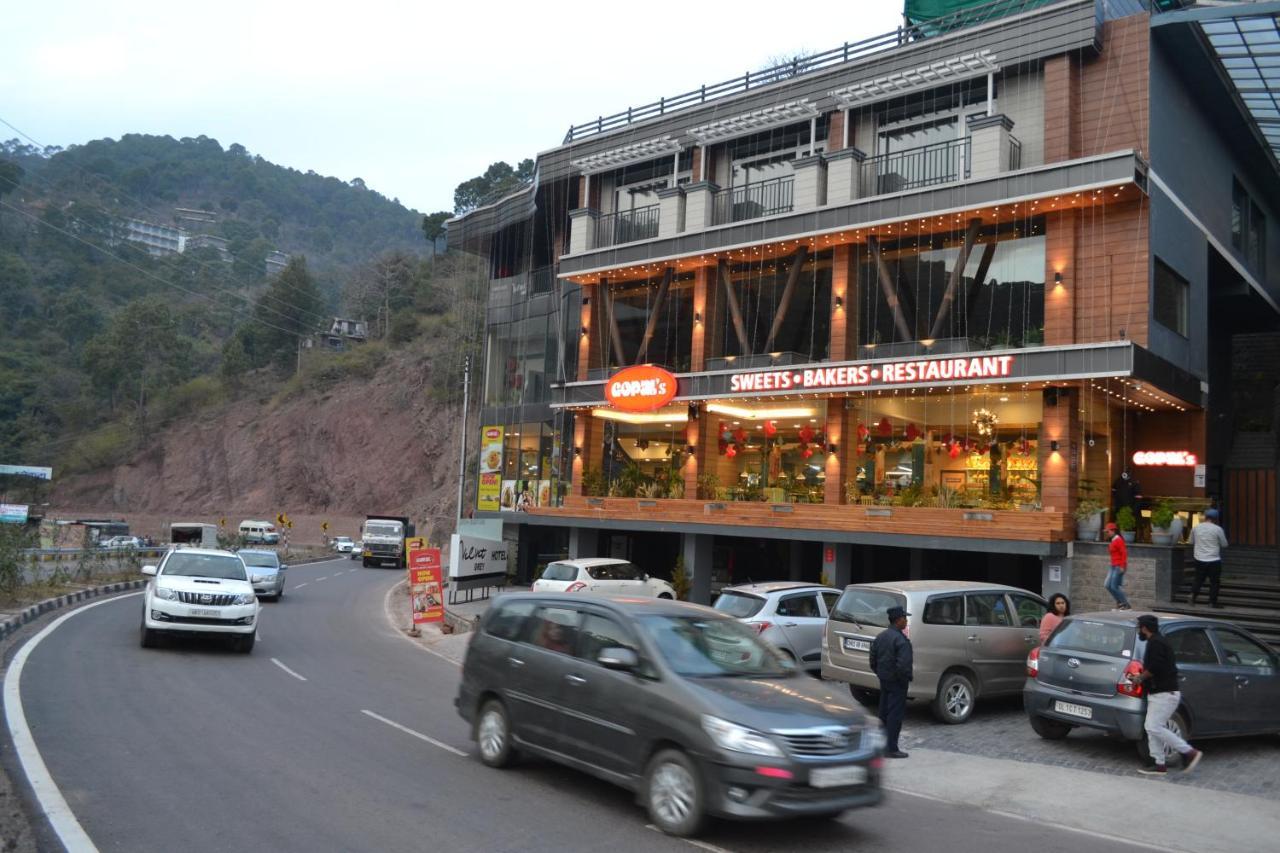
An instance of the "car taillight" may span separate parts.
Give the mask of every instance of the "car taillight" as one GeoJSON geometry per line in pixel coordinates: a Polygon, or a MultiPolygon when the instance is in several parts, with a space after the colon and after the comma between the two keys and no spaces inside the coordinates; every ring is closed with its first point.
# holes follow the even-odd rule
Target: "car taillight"
{"type": "Polygon", "coordinates": [[[1131,681],[1128,676],[1141,674],[1143,670],[1142,664],[1135,660],[1128,663],[1124,671],[1124,675],[1116,685],[1116,691],[1120,694],[1140,698],[1143,694],[1143,684],[1139,681],[1131,681]]]}
{"type": "Polygon", "coordinates": [[[752,624],[756,630],[757,634],[761,634],[772,627],[772,623],[768,621],[760,621],[752,624]]]}
{"type": "Polygon", "coordinates": [[[1029,678],[1038,678],[1040,647],[1037,646],[1030,651],[1026,661],[1026,673],[1029,678]]]}
{"type": "Polygon", "coordinates": [[[566,588],[565,592],[576,592],[584,590],[588,587],[584,582],[579,581],[571,584],[566,588]]]}

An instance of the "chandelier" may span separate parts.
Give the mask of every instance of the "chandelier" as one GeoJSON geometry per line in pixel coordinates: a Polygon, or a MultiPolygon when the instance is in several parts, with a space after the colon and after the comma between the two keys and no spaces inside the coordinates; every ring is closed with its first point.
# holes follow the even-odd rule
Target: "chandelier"
{"type": "Polygon", "coordinates": [[[996,427],[998,426],[999,420],[996,414],[985,408],[981,408],[973,413],[973,418],[972,422],[976,429],[979,436],[987,438],[994,436],[996,427]]]}

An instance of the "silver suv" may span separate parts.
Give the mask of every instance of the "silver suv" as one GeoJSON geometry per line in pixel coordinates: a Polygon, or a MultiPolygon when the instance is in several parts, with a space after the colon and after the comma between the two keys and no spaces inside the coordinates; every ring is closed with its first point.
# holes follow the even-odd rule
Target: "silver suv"
{"type": "Polygon", "coordinates": [[[804,583],[779,581],[730,587],[723,590],[714,605],[714,609],[733,617],[755,629],[761,638],[786,654],[800,667],[815,673],[821,668],[822,637],[828,615],[841,593],[834,588],[804,583]]]}
{"type": "Polygon", "coordinates": [[[914,677],[908,692],[908,701],[928,701],[935,716],[944,723],[956,724],[968,721],[978,696],[1014,695],[1023,691],[1027,653],[1039,644],[1038,626],[1048,607],[1043,597],[1022,589],[989,583],[954,581],[900,581],[847,586],[830,614],[822,646],[822,677],[848,682],[855,697],[868,702],[875,695],[879,680],[870,670],[868,654],[872,640],[888,626],[886,610],[897,605],[909,613],[907,632],[914,649],[914,677]]]}

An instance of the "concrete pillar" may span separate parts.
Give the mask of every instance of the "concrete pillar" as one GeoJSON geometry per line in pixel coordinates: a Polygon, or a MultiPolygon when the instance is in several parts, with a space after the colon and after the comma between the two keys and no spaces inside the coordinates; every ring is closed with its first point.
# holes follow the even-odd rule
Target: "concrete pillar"
{"type": "Polygon", "coordinates": [[[795,582],[801,580],[802,572],[803,568],[802,564],[803,558],[803,542],[796,540],[789,541],[789,571],[788,580],[795,582]]]}
{"type": "Polygon", "coordinates": [[[925,554],[922,548],[913,548],[909,550],[909,580],[922,580],[926,579],[925,566],[925,554]]]}
{"type": "Polygon", "coordinates": [[[793,196],[793,212],[812,210],[825,203],[827,190],[827,165],[822,153],[796,158],[792,163],[794,175],[793,196]]]}
{"type": "Polygon", "coordinates": [[[852,545],[844,543],[823,542],[823,573],[829,585],[838,589],[842,589],[852,582],[852,545]]]}
{"type": "Polygon", "coordinates": [[[1050,211],[1046,216],[1045,248],[1044,344],[1052,346],[1076,343],[1075,296],[1081,285],[1077,275],[1076,252],[1080,227],[1080,214],[1077,210],[1050,211]],[[1061,283],[1055,280],[1061,275],[1061,283]]]}
{"type": "Polygon", "coordinates": [[[705,368],[707,336],[706,332],[710,321],[710,311],[714,306],[714,293],[708,292],[716,283],[713,279],[715,268],[703,266],[694,271],[693,308],[695,317],[692,330],[690,368],[691,372],[702,372],[705,368]]]}
{"type": "Polygon", "coordinates": [[[682,537],[682,551],[685,569],[691,580],[688,600],[694,603],[711,605],[711,592],[713,545],[713,537],[709,535],[685,533],[682,537]]]}
{"type": "Polygon", "coordinates": [[[1038,443],[1038,460],[1042,507],[1046,511],[1071,513],[1075,508],[1079,474],[1080,448],[1082,437],[1077,388],[1050,388],[1043,392],[1042,425],[1038,443]]]}
{"type": "Polygon", "coordinates": [[[570,242],[569,251],[570,255],[591,251],[595,246],[595,226],[600,212],[589,208],[580,208],[569,212],[570,222],[570,242]]]}
{"type": "Polygon", "coordinates": [[[1046,556],[1042,558],[1042,580],[1040,594],[1047,599],[1055,593],[1062,593],[1070,599],[1070,595],[1072,560],[1071,556],[1046,556]]]}
{"type": "Polygon", "coordinates": [[[862,164],[865,159],[865,154],[857,148],[849,147],[825,155],[827,170],[825,206],[839,206],[848,204],[858,199],[861,193],[860,182],[862,164]]]}
{"type": "Polygon", "coordinates": [[[574,527],[570,529],[568,550],[570,559],[592,558],[598,556],[598,531],[593,528],[574,527]]]}
{"type": "Polygon", "coordinates": [[[712,225],[715,194],[719,192],[719,186],[709,181],[704,180],[684,185],[683,189],[685,193],[685,231],[697,231],[704,230],[712,225]]]}
{"type": "Polygon", "coordinates": [[[1080,123],[1080,63],[1069,54],[1064,54],[1045,59],[1043,71],[1044,124],[1043,129],[1044,150],[1043,157],[1045,164],[1072,159],[1079,148],[1078,130],[1080,123]]]}
{"type": "Polygon", "coordinates": [[[684,230],[685,202],[685,192],[683,187],[679,186],[660,188],[657,192],[659,200],[659,213],[658,238],[664,238],[673,237],[684,230]]]}
{"type": "Polygon", "coordinates": [[[854,454],[851,443],[856,443],[856,436],[843,398],[832,398],[827,401],[827,415],[825,427],[825,445],[819,449],[825,458],[824,504],[837,505],[846,502],[844,484],[855,472],[850,462],[854,454]],[[836,446],[836,453],[830,452],[831,444],[836,446]]]}
{"type": "Polygon", "coordinates": [[[969,118],[968,125],[970,136],[970,178],[975,179],[992,177],[1008,170],[1011,144],[1010,135],[1014,122],[1003,114],[969,118]]]}

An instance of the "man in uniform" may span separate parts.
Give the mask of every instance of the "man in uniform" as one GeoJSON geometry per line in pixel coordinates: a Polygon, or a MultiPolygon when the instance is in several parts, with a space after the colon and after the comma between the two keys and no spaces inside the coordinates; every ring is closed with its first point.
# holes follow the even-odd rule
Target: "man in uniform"
{"type": "Polygon", "coordinates": [[[913,677],[913,655],[911,643],[905,634],[909,614],[901,606],[887,609],[889,626],[878,635],[871,645],[869,656],[870,668],[876,675],[880,683],[879,717],[886,730],[887,743],[885,755],[890,758],[905,758],[909,755],[899,748],[899,737],[905,713],[908,687],[913,677]]]}

